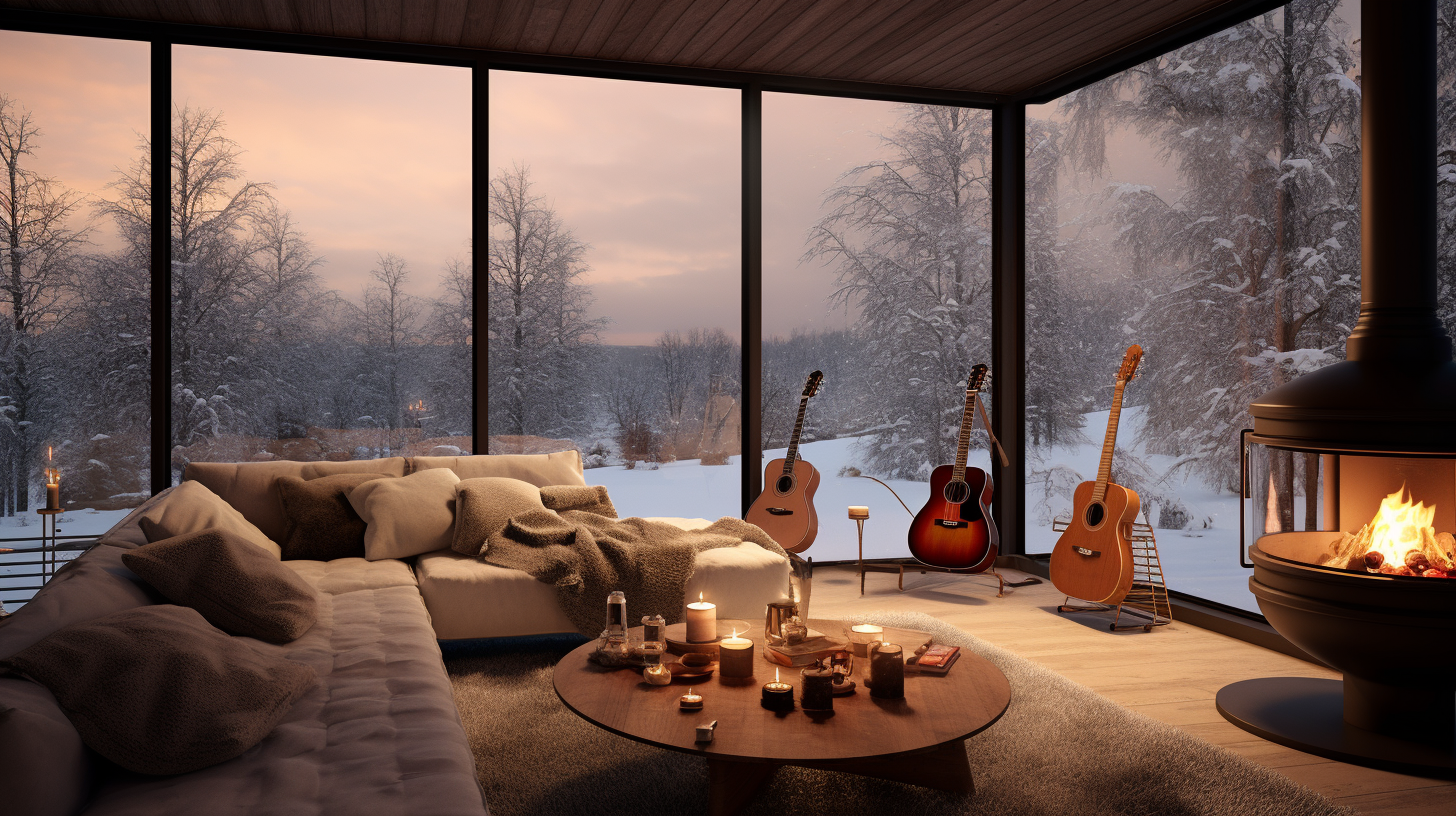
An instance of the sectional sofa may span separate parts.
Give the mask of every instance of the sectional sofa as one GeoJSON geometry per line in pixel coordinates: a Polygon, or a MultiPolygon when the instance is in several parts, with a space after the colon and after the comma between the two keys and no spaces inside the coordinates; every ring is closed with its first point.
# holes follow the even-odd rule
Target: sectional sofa
{"type": "MultiPolygon", "coordinates": [[[[56,714],[55,701],[42,686],[20,677],[0,677],[0,780],[5,814],[183,814],[206,813],[373,814],[480,814],[486,811],[437,640],[471,639],[572,631],[549,586],[527,576],[445,550],[401,558],[282,561],[318,593],[317,623],[286,645],[256,642],[257,649],[308,665],[318,678],[260,744],[222,763],[176,776],[149,776],[124,770],[87,751],[56,714]]],[[[584,484],[579,455],[569,452],[545,455],[398,458],[357,462],[190,464],[184,477],[209,489],[271,540],[282,539],[288,524],[276,496],[275,482],[286,475],[308,480],[346,473],[378,473],[396,477],[447,467],[462,479],[484,476],[517,478],[535,485],[584,484]]],[[[147,543],[141,521],[175,498],[175,488],[150,499],[63,569],[21,610],[0,622],[0,661],[69,626],[168,601],[121,562],[125,553],[147,543]]],[[[700,553],[687,590],[716,599],[722,616],[755,619],[770,601],[780,600],[788,584],[788,564],[755,544],[700,553]]],[[[701,520],[678,520],[683,527],[707,524],[701,520]]]]}

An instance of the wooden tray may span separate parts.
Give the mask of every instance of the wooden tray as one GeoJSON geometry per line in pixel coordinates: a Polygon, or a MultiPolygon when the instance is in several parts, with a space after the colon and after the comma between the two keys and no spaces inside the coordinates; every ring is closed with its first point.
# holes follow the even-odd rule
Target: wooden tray
{"type": "Polygon", "coordinates": [[[718,619],[717,624],[717,640],[700,644],[687,641],[687,628],[685,622],[668,625],[665,629],[665,637],[668,652],[679,655],[691,652],[713,655],[716,659],[718,652],[718,640],[732,636],[735,630],[740,636],[749,637],[752,629],[748,621],[736,619],[718,619]]]}

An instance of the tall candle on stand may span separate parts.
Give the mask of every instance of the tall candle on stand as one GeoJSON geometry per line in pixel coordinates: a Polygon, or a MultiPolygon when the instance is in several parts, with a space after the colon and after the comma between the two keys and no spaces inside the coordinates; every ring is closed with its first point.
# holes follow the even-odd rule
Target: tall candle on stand
{"type": "Polygon", "coordinates": [[[752,641],[739,636],[735,629],[732,636],[724,639],[720,642],[719,657],[719,673],[721,678],[747,678],[753,676],[753,666],[754,650],[752,641]]]}
{"type": "Polygon", "coordinates": [[[713,642],[717,637],[716,605],[703,600],[702,592],[697,602],[687,604],[686,611],[686,627],[687,641],[695,643],[706,643],[713,642]]]}
{"type": "Polygon", "coordinates": [[[45,472],[46,490],[46,510],[59,510],[59,471],[53,467],[53,448],[48,445],[48,460],[45,472]]]}

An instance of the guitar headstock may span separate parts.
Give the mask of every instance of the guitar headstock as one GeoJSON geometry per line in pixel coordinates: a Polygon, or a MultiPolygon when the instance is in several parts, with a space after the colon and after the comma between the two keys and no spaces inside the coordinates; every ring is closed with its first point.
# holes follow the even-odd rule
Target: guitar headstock
{"type": "Polygon", "coordinates": [[[1125,385],[1136,377],[1136,372],[1143,355],[1143,348],[1137,344],[1133,344],[1127,349],[1117,375],[1117,382],[1125,385]]]}
{"type": "Polygon", "coordinates": [[[815,396],[823,380],[823,373],[818,370],[814,370],[807,378],[802,397],[807,398],[815,396]]]}
{"type": "Polygon", "coordinates": [[[967,382],[967,391],[978,391],[982,389],[985,382],[988,377],[989,368],[985,363],[974,365],[967,382]]]}

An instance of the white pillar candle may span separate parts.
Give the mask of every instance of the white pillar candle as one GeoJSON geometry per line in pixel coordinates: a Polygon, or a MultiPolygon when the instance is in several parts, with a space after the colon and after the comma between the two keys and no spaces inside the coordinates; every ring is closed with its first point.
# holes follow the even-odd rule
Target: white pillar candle
{"type": "Polygon", "coordinates": [[[689,603],[686,607],[686,630],[688,642],[696,643],[707,643],[716,640],[716,605],[703,601],[701,592],[699,602],[689,603]]]}
{"type": "Polygon", "coordinates": [[[868,644],[883,640],[883,628],[877,625],[869,624],[859,624],[851,627],[850,637],[851,651],[856,657],[868,657],[868,644]]]}
{"type": "Polygon", "coordinates": [[[739,637],[735,631],[733,636],[724,639],[719,643],[720,677],[727,678],[747,678],[753,676],[754,644],[750,639],[739,637]]]}

